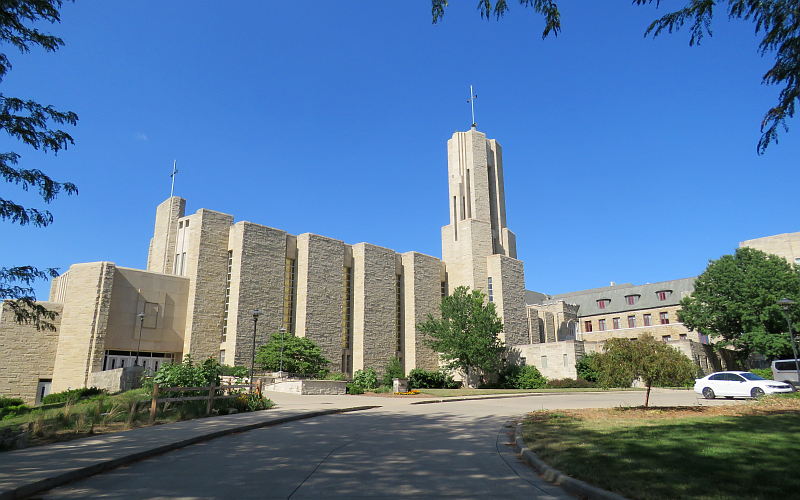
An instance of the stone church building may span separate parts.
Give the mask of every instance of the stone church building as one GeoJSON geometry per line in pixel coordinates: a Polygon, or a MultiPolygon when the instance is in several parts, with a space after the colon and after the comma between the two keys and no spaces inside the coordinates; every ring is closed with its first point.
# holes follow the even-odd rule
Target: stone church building
{"type": "MultiPolygon", "coordinates": [[[[575,363],[586,353],[600,351],[605,340],[612,337],[636,339],[645,334],[670,343],[690,357],[704,373],[724,368],[704,337],[683,327],[677,316],[680,299],[692,291],[694,278],[642,285],[625,284],[552,296],[525,290],[523,263],[516,258],[516,237],[507,226],[501,145],[475,129],[454,133],[447,145],[449,223],[442,228],[442,259],[415,252],[400,253],[369,243],[348,244],[340,240],[309,233],[294,235],[262,224],[235,220],[232,215],[205,209],[185,214],[186,199],[171,196],[157,207],[146,270],[120,267],[111,262],[76,263],[52,282],[50,298],[41,304],[58,313],[55,333],[16,323],[7,304],[0,310],[0,394],[38,402],[45,393],[93,385],[109,371],[138,364],[154,370],[166,362],[179,361],[187,354],[198,360],[212,357],[227,365],[248,365],[256,347],[278,332],[309,338],[320,346],[333,371],[350,374],[370,366],[380,373],[392,358],[400,358],[407,373],[414,368],[437,369],[439,356],[425,345],[417,326],[429,314],[438,315],[441,298],[460,285],[483,291],[505,323],[502,338],[523,363],[535,365],[548,378],[577,377],[575,363]]],[[[797,239],[792,235],[780,235],[781,249],[797,239]]]]}
{"type": "Polygon", "coordinates": [[[474,129],[454,133],[448,144],[449,223],[442,228],[442,259],[415,252],[400,253],[368,243],[353,244],[311,233],[295,235],[262,224],[235,220],[232,215],[205,209],[187,215],[184,198],[170,197],[157,207],[146,270],[123,268],[111,262],[76,263],[52,282],[49,302],[42,303],[59,313],[56,332],[37,332],[29,326],[16,324],[6,306],[0,317],[0,351],[9,354],[0,370],[0,393],[37,401],[43,392],[54,392],[91,385],[93,373],[132,365],[136,361],[152,369],[190,353],[196,360],[212,357],[226,364],[249,365],[252,353],[255,309],[260,311],[255,335],[258,346],[280,330],[313,340],[331,362],[330,369],[349,374],[369,366],[381,372],[388,361],[397,356],[406,368],[438,368],[438,357],[425,344],[416,326],[429,314],[438,314],[441,297],[460,285],[483,291],[504,320],[503,338],[508,345],[529,344],[529,328],[526,313],[523,263],[516,258],[516,236],[507,228],[501,144],[474,129]]]}

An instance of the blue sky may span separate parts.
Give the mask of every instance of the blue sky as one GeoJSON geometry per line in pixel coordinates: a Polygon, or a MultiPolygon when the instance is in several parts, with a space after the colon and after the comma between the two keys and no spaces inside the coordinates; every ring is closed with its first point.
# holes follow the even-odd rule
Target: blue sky
{"type": "MultiPolygon", "coordinates": [[[[512,11],[500,22],[481,20],[472,2],[453,2],[442,24],[432,26],[428,1],[402,2],[109,2],[86,0],[64,6],[62,24],[47,28],[65,38],[66,46],[56,53],[19,55],[6,47],[15,67],[2,84],[4,94],[31,98],[79,113],[75,146],[55,157],[30,151],[3,137],[2,149],[22,152],[24,164],[78,184],[80,195],[60,198],[50,206],[57,220],[46,230],[0,225],[0,266],[28,264],[68,268],[71,263],[107,260],[128,267],[144,268],[156,205],[168,196],[172,160],[178,159],[176,194],[186,198],[188,213],[203,207],[298,234],[310,231],[354,243],[365,241],[401,251],[414,250],[440,257],[440,227],[448,222],[446,141],[453,132],[469,128],[468,85],[475,84],[478,128],[503,144],[509,228],[515,231],[529,289],[557,293],[607,285],[609,281],[643,283],[686,277],[701,273],[709,260],[731,252],[744,239],[797,230],[799,123],[762,157],[756,154],[760,119],[780,91],[759,82],[772,60],[758,56],[752,25],[718,18],[713,37],[690,49],[686,31],[652,40],[641,36],[650,20],[667,10],[616,1],[592,2],[562,1],[563,33],[541,41],[542,19],[512,1],[512,11]]],[[[34,205],[36,199],[4,184],[3,196],[34,205]]],[[[48,284],[36,289],[46,299],[48,284]]]]}

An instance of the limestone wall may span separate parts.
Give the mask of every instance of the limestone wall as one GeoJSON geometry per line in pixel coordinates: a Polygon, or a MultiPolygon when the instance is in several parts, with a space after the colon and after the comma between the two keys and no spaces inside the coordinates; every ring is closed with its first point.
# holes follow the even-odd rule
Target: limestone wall
{"type": "Polygon", "coordinates": [[[114,273],[107,332],[104,350],[116,350],[177,353],[175,360],[180,360],[184,342],[189,282],[187,278],[126,268],[116,267],[114,273]],[[142,312],[146,313],[145,321],[140,323],[138,316],[142,312]]]}
{"type": "Polygon", "coordinates": [[[86,387],[90,372],[101,370],[104,354],[111,302],[113,283],[117,267],[111,262],[97,262],[72,265],[69,270],[69,281],[64,300],[57,347],[53,370],[52,392],[58,392],[72,388],[86,387]]]}
{"type": "Polygon", "coordinates": [[[331,361],[330,370],[336,372],[341,371],[342,345],[341,334],[342,324],[343,278],[345,247],[342,241],[308,233],[297,235],[297,266],[296,335],[309,338],[321,348],[323,355],[331,361]]]}
{"type": "MultiPolygon", "coordinates": [[[[21,398],[31,405],[35,402],[38,381],[52,379],[59,332],[43,330],[39,331],[31,325],[17,323],[10,307],[4,301],[0,307],[0,356],[3,361],[0,365],[0,396],[4,396],[21,398]]],[[[62,304],[41,301],[39,304],[60,315],[52,322],[56,328],[60,327],[62,304]]]]}
{"type": "Polygon", "coordinates": [[[353,371],[370,367],[382,374],[386,364],[396,355],[397,339],[397,275],[395,251],[366,243],[360,243],[352,246],[353,256],[354,299],[353,304],[353,371]]]}
{"type": "Polygon", "coordinates": [[[231,227],[229,247],[232,252],[232,267],[227,329],[227,339],[223,346],[226,363],[247,366],[251,364],[253,345],[253,320],[252,311],[258,308],[261,312],[257,323],[256,349],[268,341],[270,336],[277,333],[281,327],[283,311],[283,293],[287,238],[286,232],[264,226],[246,222],[240,222],[231,227]]]}
{"type": "Polygon", "coordinates": [[[228,254],[228,246],[230,230],[233,220],[231,215],[200,208],[190,219],[187,249],[186,276],[190,278],[188,297],[188,313],[183,350],[184,354],[188,353],[198,360],[210,357],[218,359],[222,333],[228,254]]]}
{"type": "Polygon", "coordinates": [[[513,347],[524,360],[525,364],[535,366],[543,375],[549,379],[577,378],[577,372],[575,366],[577,360],[583,353],[582,341],[564,341],[562,342],[555,342],[521,345],[517,345],[513,347]]]}
{"type": "Polygon", "coordinates": [[[748,240],[739,243],[739,247],[748,247],[760,250],[766,253],[777,255],[785,259],[792,264],[796,263],[800,264],[800,232],[795,233],[787,233],[748,240]]]}
{"type": "Polygon", "coordinates": [[[404,320],[403,324],[404,340],[404,351],[403,359],[406,376],[414,368],[420,368],[428,370],[438,370],[438,354],[424,343],[424,335],[418,330],[417,325],[425,321],[428,314],[440,318],[441,290],[441,261],[433,257],[415,252],[402,253],[402,261],[404,280],[404,320]]]}

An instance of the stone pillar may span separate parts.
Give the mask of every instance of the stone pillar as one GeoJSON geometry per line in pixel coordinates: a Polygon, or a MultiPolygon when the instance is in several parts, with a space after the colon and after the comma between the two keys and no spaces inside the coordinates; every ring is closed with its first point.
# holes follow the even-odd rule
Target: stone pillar
{"type": "Polygon", "coordinates": [[[438,354],[426,345],[424,335],[418,330],[417,325],[427,319],[427,315],[431,314],[436,318],[441,317],[440,307],[441,299],[441,285],[443,278],[441,274],[441,261],[437,258],[414,252],[402,253],[402,261],[404,277],[404,366],[406,375],[414,368],[433,370],[438,369],[438,354]]]}
{"type": "Polygon", "coordinates": [[[296,335],[311,339],[321,348],[323,355],[330,361],[329,370],[336,372],[342,371],[341,363],[342,353],[342,328],[343,276],[345,253],[345,246],[342,241],[308,233],[297,235],[297,276],[296,335]]]}
{"type": "Polygon", "coordinates": [[[504,329],[501,337],[508,346],[525,344],[529,343],[525,298],[523,262],[503,255],[490,255],[487,259],[488,276],[492,277],[493,289],[493,298],[497,312],[503,319],[504,329]]]}
{"type": "Polygon", "coordinates": [[[353,293],[353,371],[370,367],[382,374],[386,364],[396,355],[398,334],[397,329],[397,273],[395,251],[366,243],[353,244],[353,276],[354,280],[353,293]]]}
{"type": "Polygon", "coordinates": [[[231,265],[230,287],[226,334],[226,340],[223,346],[226,353],[226,363],[246,366],[250,365],[253,346],[253,322],[252,311],[258,308],[261,312],[257,326],[256,349],[267,342],[272,335],[277,333],[281,327],[283,311],[284,279],[287,238],[286,232],[279,230],[247,222],[239,222],[231,227],[229,246],[231,265]]]}
{"type": "Polygon", "coordinates": [[[107,333],[115,264],[108,262],[95,262],[70,266],[68,287],[66,291],[59,331],[59,339],[55,357],[51,392],[60,392],[68,389],[85,387],[91,372],[101,370],[105,352],[105,338],[107,333]]]}
{"type": "Polygon", "coordinates": [[[188,308],[183,354],[191,354],[198,362],[207,358],[218,359],[222,334],[228,255],[228,243],[233,216],[204,209],[200,210],[190,217],[186,263],[186,275],[190,280],[188,299],[188,308]]]}

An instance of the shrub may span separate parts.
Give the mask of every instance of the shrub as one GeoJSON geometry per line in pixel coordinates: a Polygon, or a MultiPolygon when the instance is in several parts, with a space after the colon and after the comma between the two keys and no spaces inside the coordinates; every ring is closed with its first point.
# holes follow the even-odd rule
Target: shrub
{"type": "Polygon", "coordinates": [[[357,385],[353,383],[347,384],[346,391],[349,394],[364,394],[364,389],[357,385]]]}
{"type": "Polygon", "coordinates": [[[597,382],[599,374],[596,362],[598,354],[596,353],[590,353],[580,358],[575,365],[579,379],[591,382],[597,382]]]}
{"type": "Polygon", "coordinates": [[[0,396],[0,408],[11,406],[16,406],[24,404],[24,400],[17,398],[6,397],[0,396]]]}
{"type": "Polygon", "coordinates": [[[157,383],[161,386],[168,387],[202,387],[220,384],[221,365],[210,357],[199,364],[194,362],[190,355],[186,354],[182,363],[165,364],[161,366],[152,378],[147,378],[144,382],[144,386],[151,391],[153,383],[157,383]]]}
{"type": "Polygon", "coordinates": [[[57,403],[73,403],[83,399],[102,394],[104,391],[95,387],[74,389],[56,393],[49,394],[43,397],[41,402],[43,405],[57,403]]]}
{"type": "Polygon", "coordinates": [[[750,372],[755,374],[763,378],[768,380],[772,380],[773,378],[773,373],[771,368],[765,368],[763,369],[753,369],[749,370],[750,372]]]}
{"type": "Polygon", "coordinates": [[[359,387],[365,391],[378,387],[378,382],[377,375],[374,369],[370,368],[363,370],[357,370],[354,374],[352,384],[359,387]]]}
{"type": "Polygon", "coordinates": [[[547,388],[588,388],[597,387],[597,384],[580,378],[576,379],[568,378],[561,379],[549,380],[546,385],[547,388]]]}
{"type": "Polygon", "coordinates": [[[241,366],[219,365],[220,375],[227,376],[231,376],[239,378],[243,378],[249,376],[249,371],[247,367],[241,366]]]}
{"type": "Polygon", "coordinates": [[[235,408],[240,412],[258,411],[271,408],[275,404],[268,398],[255,393],[241,393],[238,397],[225,400],[221,400],[221,406],[226,407],[223,409],[231,408],[235,408]]]}
{"type": "Polygon", "coordinates": [[[389,361],[385,367],[385,373],[383,377],[383,385],[392,387],[394,377],[395,378],[404,378],[404,374],[405,375],[402,363],[398,358],[394,358],[389,361]]]}
{"type": "Polygon", "coordinates": [[[340,372],[329,372],[324,378],[324,380],[343,381],[347,379],[347,377],[344,373],[340,372]]]}
{"type": "Polygon", "coordinates": [[[520,389],[535,389],[542,388],[547,384],[547,380],[539,371],[535,366],[531,365],[520,366],[512,380],[513,388],[520,389]]]}
{"type": "Polygon", "coordinates": [[[432,388],[438,388],[451,389],[460,387],[460,383],[453,380],[452,376],[440,370],[435,371],[431,371],[415,368],[409,373],[408,380],[409,388],[419,389],[432,388]]]}
{"type": "Polygon", "coordinates": [[[17,405],[8,405],[0,407],[0,419],[10,418],[28,413],[32,409],[24,404],[19,404],[17,405]]]}
{"type": "Polygon", "coordinates": [[[324,357],[320,348],[310,339],[303,337],[298,337],[291,334],[274,334],[269,341],[258,349],[255,362],[262,370],[278,371],[282,366],[284,370],[295,374],[315,376],[322,378],[327,375],[327,365],[331,362],[324,357]]]}

